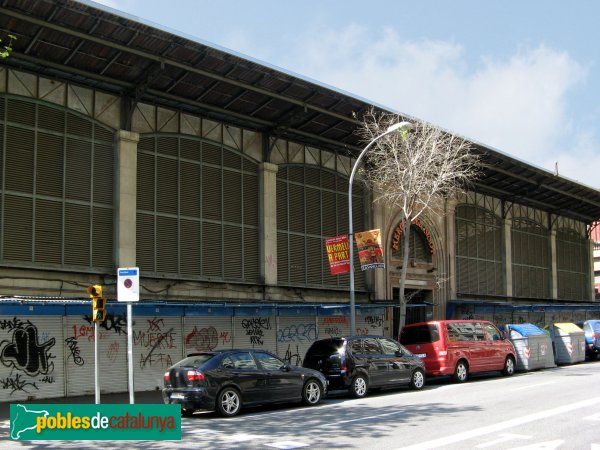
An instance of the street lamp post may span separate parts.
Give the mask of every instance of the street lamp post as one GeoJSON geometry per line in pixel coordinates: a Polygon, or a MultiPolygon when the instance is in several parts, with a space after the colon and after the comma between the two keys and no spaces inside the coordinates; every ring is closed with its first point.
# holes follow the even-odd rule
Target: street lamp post
{"type": "Polygon", "coordinates": [[[360,162],[370,147],[379,139],[391,133],[398,131],[404,131],[409,129],[413,126],[411,123],[403,121],[389,126],[385,132],[377,136],[370,141],[361,152],[355,162],[349,179],[348,198],[349,232],[349,262],[350,284],[350,334],[353,335],[356,333],[355,318],[355,297],[354,274],[353,225],[352,202],[352,189],[354,177],[360,162]]]}

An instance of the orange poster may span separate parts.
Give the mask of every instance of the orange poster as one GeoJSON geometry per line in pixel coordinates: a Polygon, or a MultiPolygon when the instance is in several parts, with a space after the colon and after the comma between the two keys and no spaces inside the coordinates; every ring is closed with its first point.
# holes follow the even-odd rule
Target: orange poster
{"type": "Polygon", "coordinates": [[[325,244],[330,267],[331,275],[337,275],[349,272],[350,267],[349,258],[349,242],[347,234],[325,239],[325,244]]]}
{"type": "Polygon", "coordinates": [[[378,268],[385,268],[383,257],[383,250],[381,244],[381,237],[379,228],[378,229],[355,233],[355,239],[358,250],[358,254],[361,265],[361,269],[364,270],[378,268]]]}

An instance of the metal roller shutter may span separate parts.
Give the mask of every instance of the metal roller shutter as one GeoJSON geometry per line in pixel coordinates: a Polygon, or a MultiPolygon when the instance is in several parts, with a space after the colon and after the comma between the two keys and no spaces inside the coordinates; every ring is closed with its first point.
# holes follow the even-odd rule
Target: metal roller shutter
{"type": "Polygon", "coordinates": [[[233,345],[233,333],[231,315],[225,316],[186,316],[184,319],[184,331],[183,333],[185,354],[202,351],[225,349],[231,349],[233,345]]]}
{"type": "Polygon", "coordinates": [[[276,331],[277,327],[276,322],[276,317],[272,308],[236,308],[234,318],[233,316],[234,331],[233,348],[254,348],[268,350],[275,353],[277,349],[276,331]]]}
{"type": "Polygon", "coordinates": [[[134,311],[133,326],[133,357],[134,387],[135,391],[155,390],[162,387],[164,374],[167,368],[182,359],[184,355],[182,343],[182,325],[181,316],[154,316],[136,315],[134,311]]]}
{"type": "Polygon", "coordinates": [[[64,356],[63,341],[63,315],[20,315],[0,316],[0,373],[0,398],[1,402],[58,397],[64,396],[65,378],[63,360],[64,356]]]}
{"type": "Polygon", "coordinates": [[[279,316],[277,332],[277,351],[279,356],[290,362],[291,365],[297,366],[301,366],[306,352],[313,342],[318,339],[316,315],[310,315],[279,316]]]}
{"type": "MultiPolygon", "coordinates": [[[[65,360],[68,379],[67,388],[67,396],[71,396],[91,394],[95,393],[94,376],[95,365],[94,350],[94,324],[89,322],[91,307],[88,311],[66,316],[65,335],[65,360]]],[[[109,308],[106,321],[99,325],[98,360],[100,389],[101,393],[125,392],[128,390],[126,318],[125,313],[113,313],[109,308]]]]}
{"type": "Polygon", "coordinates": [[[383,335],[384,319],[384,310],[381,308],[361,308],[356,310],[356,334],[363,335],[383,335]]]}
{"type": "Polygon", "coordinates": [[[318,332],[320,339],[331,337],[335,337],[350,336],[350,319],[348,315],[349,312],[341,309],[329,309],[325,310],[323,309],[318,312],[318,317],[317,321],[318,327],[318,332]]]}

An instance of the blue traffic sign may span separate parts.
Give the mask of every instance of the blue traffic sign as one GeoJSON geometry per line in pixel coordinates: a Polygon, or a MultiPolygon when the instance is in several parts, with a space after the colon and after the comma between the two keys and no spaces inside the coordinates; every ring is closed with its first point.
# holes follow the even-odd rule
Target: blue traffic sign
{"type": "Polygon", "coordinates": [[[119,269],[118,274],[118,276],[137,276],[138,274],[138,270],[136,269],[119,269]]]}

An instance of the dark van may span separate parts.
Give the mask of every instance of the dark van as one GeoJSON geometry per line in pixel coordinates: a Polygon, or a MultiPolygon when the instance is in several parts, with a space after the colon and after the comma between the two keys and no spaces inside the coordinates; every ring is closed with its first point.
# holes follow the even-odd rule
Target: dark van
{"type": "Polygon", "coordinates": [[[379,336],[354,336],[350,337],[336,337],[315,341],[308,350],[304,358],[303,367],[318,370],[324,374],[328,381],[330,390],[348,389],[351,395],[357,398],[364,397],[369,388],[395,387],[407,385],[414,389],[422,389],[425,383],[425,368],[423,362],[395,340],[379,336]]]}
{"type": "Polygon", "coordinates": [[[504,337],[495,325],[490,322],[481,320],[441,320],[411,324],[403,327],[401,331],[400,342],[408,349],[423,360],[428,375],[451,375],[456,381],[461,382],[465,381],[470,373],[493,371],[500,371],[504,374],[509,376],[513,374],[515,370],[516,353],[512,343],[504,337]]]}

